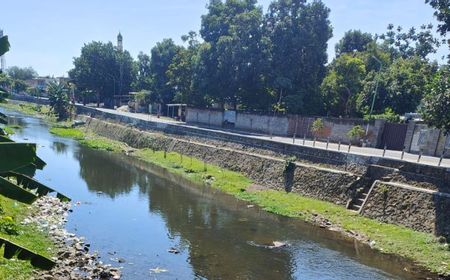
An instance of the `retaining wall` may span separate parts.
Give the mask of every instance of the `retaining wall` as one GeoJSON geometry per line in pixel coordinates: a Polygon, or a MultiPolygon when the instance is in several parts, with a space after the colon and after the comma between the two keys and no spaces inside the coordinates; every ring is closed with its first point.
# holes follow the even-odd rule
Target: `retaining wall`
{"type": "MultiPolygon", "coordinates": [[[[184,138],[172,137],[158,133],[152,133],[139,130],[130,125],[126,126],[86,117],[86,129],[100,135],[115,140],[122,141],[135,148],[148,148],[172,151],[191,156],[227,169],[243,173],[262,188],[267,188],[288,191],[334,203],[340,205],[345,205],[354,198],[361,181],[359,176],[353,173],[324,167],[318,165],[295,162],[291,169],[286,169],[286,163],[284,159],[235,149],[191,141],[184,138]]],[[[426,166],[409,165],[401,169],[389,167],[389,161],[382,165],[370,165],[365,175],[368,178],[392,181],[388,182],[377,181],[361,211],[362,215],[385,222],[403,225],[417,230],[434,233],[438,235],[449,236],[450,228],[450,201],[449,186],[444,183],[441,170],[426,166]]]]}
{"type": "Polygon", "coordinates": [[[287,190],[307,196],[313,197],[338,204],[345,205],[352,195],[352,184],[358,177],[352,173],[318,167],[318,166],[295,163],[292,170],[285,172],[286,160],[220,147],[169,137],[155,133],[142,132],[136,129],[91,118],[86,118],[86,128],[90,131],[113,140],[122,141],[135,148],[152,148],[158,150],[174,151],[186,155],[192,156],[199,159],[233,171],[241,172],[253,180],[257,184],[268,188],[280,190],[287,190]]]}
{"type": "Polygon", "coordinates": [[[192,136],[240,144],[244,146],[255,147],[276,152],[277,153],[288,156],[295,156],[302,160],[308,161],[314,164],[329,164],[337,166],[339,169],[350,170],[354,173],[361,175],[365,174],[368,166],[373,165],[379,165],[399,169],[399,170],[427,176],[440,178],[444,184],[450,185],[450,169],[387,158],[372,156],[367,156],[328,150],[311,147],[296,145],[269,140],[249,137],[224,131],[220,131],[182,125],[148,121],[101,111],[91,108],[77,105],[77,113],[87,115],[105,120],[113,121],[145,130],[149,130],[163,132],[169,134],[192,136]]]}
{"type": "Polygon", "coordinates": [[[405,226],[419,231],[430,232],[438,236],[444,236],[450,238],[450,194],[441,192],[417,188],[406,185],[396,183],[380,182],[376,182],[361,212],[365,216],[379,220],[383,222],[391,223],[405,226]]]}

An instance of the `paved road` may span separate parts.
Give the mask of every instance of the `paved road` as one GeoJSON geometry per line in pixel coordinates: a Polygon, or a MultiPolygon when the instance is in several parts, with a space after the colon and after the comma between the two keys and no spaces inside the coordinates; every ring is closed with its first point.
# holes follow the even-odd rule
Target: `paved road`
{"type": "MultiPolygon", "coordinates": [[[[213,131],[220,131],[241,136],[260,139],[270,140],[280,142],[313,147],[314,146],[319,149],[327,149],[327,143],[318,141],[314,144],[312,140],[306,140],[303,144],[303,139],[297,139],[293,142],[293,138],[287,137],[273,136],[244,132],[233,130],[228,130],[216,128],[208,128],[201,126],[187,125],[186,123],[163,117],[159,118],[153,115],[137,113],[123,112],[111,109],[97,108],[97,110],[115,114],[122,115],[139,119],[155,122],[167,123],[177,125],[189,127],[195,127],[213,131]]],[[[372,156],[378,156],[382,157],[384,152],[382,149],[363,147],[358,147],[352,146],[349,153],[354,154],[372,156]]],[[[419,163],[423,164],[437,166],[440,160],[440,157],[422,156],[419,163]]],[[[329,143],[328,148],[330,150],[345,152],[348,152],[349,146],[342,144],[339,148],[339,145],[335,143],[329,143]]],[[[384,156],[388,158],[401,159],[402,153],[401,151],[387,150],[386,151],[384,156]]],[[[416,154],[404,153],[403,160],[411,162],[418,162],[419,156],[416,154]]],[[[440,166],[450,168],[450,159],[443,159],[440,166]]]]}

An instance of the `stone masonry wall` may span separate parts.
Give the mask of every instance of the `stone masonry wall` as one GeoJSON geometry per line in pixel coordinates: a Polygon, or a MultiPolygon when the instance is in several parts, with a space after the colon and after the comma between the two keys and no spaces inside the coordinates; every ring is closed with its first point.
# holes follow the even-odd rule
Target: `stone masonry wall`
{"type": "MultiPolygon", "coordinates": [[[[315,198],[341,205],[345,205],[350,199],[354,198],[360,177],[344,170],[339,170],[310,163],[296,162],[293,169],[286,173],[286,162],[281,155],[259,153],[251,149],[235,149],[231,146],[221,146],[216,142],[201,141],[202,138],[190,137],[175,137],[159,133],[153,133],[141,131],[130,125],[126,126],[86,117],[86,129],[108,138],[124,142],[135,148],[149,148],[172,151],[191,156],[233,171],[241,172],[263,187],[279,190],[286,190],[306,196],[315,198]]],[[[426,166],[407,166],[399,169],[389,166],[389,161],[379,166],[371,165],[365,175],[374,179],[391,181],[376,184],[372,190],[361,212],[365,216],[385,222],[403,225],[418,230],[448,236],[450,229],[450,194],[446,193],[445,180],[440,179],[440,169],[420,170],[426,166]],[[396,182],[404,182],[403,186],[396,182]],[[425,178],[423,173],[428,174],[425,178]]]]}
{"type": "Polygon", "coordinates": [[[358,177],[351,173],[318,167],[318,166],[296,163],[294,169],[290,172],[285,172],[286,161],[282,159],[221,147],[169,137],[156,133],[143,132],[133,128],[86,117],[86,126],[87,130],[111,139],[124,142],[135,148],[152,148],[158,150],[174,151],[186,155],[194,157],[230,170],[240,172],[252,179],[255,183],[271,189],[286,190],[338,204],[345,205],[353,193],[351,190],[352,184],[358,177]]]}
{"type": "Polygon", "coordinates": [[[377,219],[383,222],[391,223],[405,226],[420,231],[433,233],[438,236],[444,236],[450,239],[450,194],[433,191],[429,191],[395,183],[377,182],[371,192],[368,199],[361,212],[366,217],[377,219]]]}

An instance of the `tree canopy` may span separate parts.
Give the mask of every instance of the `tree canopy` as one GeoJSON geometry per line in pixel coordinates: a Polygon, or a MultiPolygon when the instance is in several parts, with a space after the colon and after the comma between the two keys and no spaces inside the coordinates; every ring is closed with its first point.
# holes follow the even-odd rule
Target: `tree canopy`
{"type": "Polygon", "coordinates": [[[345,33],[343,38],[339,40],[335,47],[336,56],[339,56],[344,53],[350,53],[355,51],[362,52],[367,50],[367,46],[374,41],[370,33],[365,33],[359,30],[350,30],[345,33]]]}
{"type": "Polygon", "coordinates": [[[445,68],[440,70],[436,75],[430,86],[430,90],[423,100],[423,104],[421,110],[424,119],[431,125],[437,128],[444,130],[448,135],[450,132],[450,71],[448,68],[445,68]]]}
{"type": "MultiPolygon", "coordinates": [[[[179,45],[169,38],[157,43],[148,53],[140,52],[135,62],[127,51],[120,51],[110,43],[92,42],[83,46],[80,57],[74,59],[74,66],[69,75],[75,82],[79,91],[95,93],[99,102],[112,107],[113,96],[127,93],[130,89],[141,93],[140,103],[185,103],[191,106],[231,108],[243,110],[355,117],[383,116],[393,121],[406,112],[416,112],[429,91],[437,73],[443,67],[430,59],[442,43],[432,24],[424,24],[418,27],[405,28],[390,24],[382,35],[372,34],[355,29],[347,31],[335,46],[336,56],[329,62],[327,55],[328,42],[332,35],[332,27],[329,19],[330,11],[322,1],[292,0],[272,0],[266,12],[253,0],[209,0],[206,13],[201,17],[201,27],[198,34],[192,31],[182,37],[183,43],[179,45]]],[[[436,10],[440,31],[447,30],[445,15],[448,11],[444,7],[448,0],[427,0],[436,10]]]]}
{"type": "Polygon", "coordinates": [[[32,79],[38,76],[37,72],[31,67],[26,67],[22,68],[17,66],[11,66],[13,67],[9,67],[6,72],[12,79],[17,80],[25,81],[26,80],[32,79]]]}
{"type": "Polygon", "coordinates": [[[94,41],[83,46],[80,57],[74,58],[74,68],[69,71],[69,75],[74,81],[80,90],[89,90],[95,92],[97,97],[97,103],[104,102],[107,107],[113,107],[113,95],[119,95],[126,94],[130,91],[132,83],[135,77],[134,62],[128,51],[121,51],[114,47],[111,42],[107,43],[98,42],[94,41]]]}

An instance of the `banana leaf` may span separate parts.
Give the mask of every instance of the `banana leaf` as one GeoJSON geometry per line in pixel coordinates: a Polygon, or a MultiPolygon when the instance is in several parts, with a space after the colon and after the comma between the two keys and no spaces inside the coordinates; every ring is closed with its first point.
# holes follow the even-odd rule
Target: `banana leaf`
{"type": "Polygon", "coordinates": [[[54,261],[29,250],[10,241],[2,238],[0,238],[0,250],[4,245],[4,256],[6,259],[10,259],[15,256],[20,260],[25,260],[29,261],[35,267],[45,270],[51,270],[56,264],[54,261]]]}
{"type": "Polygon", "coordinates": [[[63,194],[62,194],[47,186],[46,186],[30,177],[29,177],[25,175],[14,172],[9,172],[1,174],[0,175],[2,177],[14,177],[16,180],[18,185],[22,188],[26,190],[30,190],[37,194],[39,196],[44,196],[48,194],[49,193],[57,193],[57,197],[62,201],[70,201],[70,198],[69,198],[63,194]]]}
{"type": "Polygon", "coordinates": [[[8,123],[7,116],[0,112],[0,123],[2,124],[6,124],[8,123]]]}
{"type": "Polygon", "coordinates": [[[13,199],[26,204],[32,204],[38,197],[38,196],[25,189],[20,187],[7,179],[0,177],[0,194],[11,199],[13,199]]]}
{"type": "Polygon", "coordinates": [[[2,130],[0,127],[0,143],[6,142],[10,143],[14,142],[14,141],[5,136],[2,136],[1,132],[2,130]]]}
{"type": "Polygon", "coordinates": [[[4,37],[0,37],[0,56],[4,55],[5,53],[9,51],[10,47],[10,42],[9,44],[8,36],[2,36],[4,37]]]}
{"type": "Polygon", "coordinates": [[[42,165],[42,161],[36,155],[36,145],[27,143],[12,143],[4,142],[0,144],[0,173],[17,170],[18,169],[29,165],[36,162],[40,165],[42,165]]]}

